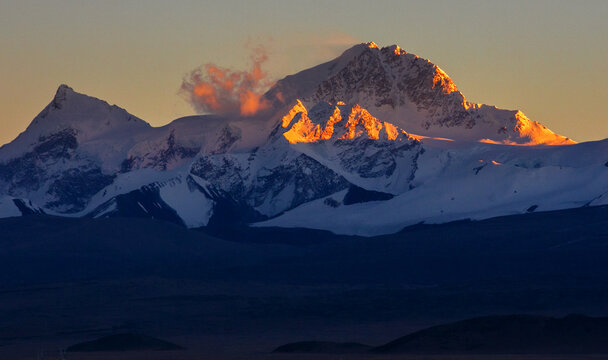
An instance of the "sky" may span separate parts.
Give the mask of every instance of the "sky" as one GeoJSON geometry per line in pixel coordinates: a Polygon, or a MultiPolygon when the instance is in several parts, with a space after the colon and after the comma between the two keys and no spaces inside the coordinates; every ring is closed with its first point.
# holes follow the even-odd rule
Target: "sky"
{"type": "Polygon", "coordinates": [[[608,1],[521,1],[517,0],[501,1],[371,1],[367,0],[323,1],[256,0],[252,1],[70,0],[0,0],[0,144],[7,143],[17,136],[50,101],[59,85],[65,83],[78,91],[118,105],[155,126],[161,126],[179,117],[196,113],[179,93],[183,78],[198,66],[211,62],[226,67],[246,69],[252,49],[263,45],[270,56],[264,68],[274,80],[331,59],[356,43],[373,41],[382,47],[395,44],[440,66],[453,80],[469,101],[522,110],[530,119],[540,122],[556,132],[578,141],[608,138],[608,120],[605,103],[608,98],[608,1]]]}

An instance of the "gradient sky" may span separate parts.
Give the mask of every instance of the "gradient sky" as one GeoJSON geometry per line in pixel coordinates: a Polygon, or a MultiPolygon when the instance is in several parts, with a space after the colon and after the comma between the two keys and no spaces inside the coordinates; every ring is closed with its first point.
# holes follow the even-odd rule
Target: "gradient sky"
{"type": "Polygon", "coordinates": [[[51,99],[58,85],[65,82],[76,90],[118,105],[155,126],[163,125],[178,117],[195,113],[178,94],[183,76],[197,66],[210,62],[223,66],[245,68],[251,47],[262,43],[271,54],[266,69],[275,79],[335,57],[354,43],[372,41],[382,46],[397,44],[408,51],[430,60],[447,72],[468,100],[510,109],[520,109],[530,118],[544,124],[556,132],[578,141],[608,138],[608,121],[605,104],[608,99],[608,1],[422,1],[378,1],[360,0],[338,1],[202,1],[56,0],[50,1],[0,0],[0,145],[12,140],[51,99]]]}

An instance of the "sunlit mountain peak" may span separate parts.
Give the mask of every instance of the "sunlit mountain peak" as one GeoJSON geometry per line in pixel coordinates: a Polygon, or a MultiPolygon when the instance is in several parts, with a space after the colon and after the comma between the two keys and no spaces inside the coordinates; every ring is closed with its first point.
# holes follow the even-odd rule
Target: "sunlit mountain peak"
{"type": "Polygon", "coordinates": [[[439,66],[428,60],[407,52],[397,45],[379,48],[374,42],[357,44],[334,60],[279,80],[265,96],[269,99],[276,98],[279,93],[284,100],[281,105],[293,103],[299,98],[307,107],[323,102],[334,104],[358,104],[378,118],[415,134],[429,138],[445,138],[457,141],[488,142],[519,145],[558,145],[574,143],[565,137],[554,133],[542,125],[528,119],[520,112],[502,109],[469,101],[452,80],[439,66]]]}

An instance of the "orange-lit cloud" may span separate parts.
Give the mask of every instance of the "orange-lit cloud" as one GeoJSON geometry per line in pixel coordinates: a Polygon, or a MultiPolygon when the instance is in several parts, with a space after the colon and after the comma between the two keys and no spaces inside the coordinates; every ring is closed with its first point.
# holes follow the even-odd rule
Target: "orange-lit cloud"
{"type": "Polygon", "coordinates": [[[262,65],[268,60],[267,52],[262,46],[252,49],[251,59],[252,65],[250,71],[237,71],[217,66],[213,64],[207,64],[194,70],[183,79],[180,91],[198,113],[230,114],[239,114],[245,116],[251,116],[264,109],[270,105],[268,101],[262,97],[267,88],[272,84],[267,75],[262,69],[262,65]]]}

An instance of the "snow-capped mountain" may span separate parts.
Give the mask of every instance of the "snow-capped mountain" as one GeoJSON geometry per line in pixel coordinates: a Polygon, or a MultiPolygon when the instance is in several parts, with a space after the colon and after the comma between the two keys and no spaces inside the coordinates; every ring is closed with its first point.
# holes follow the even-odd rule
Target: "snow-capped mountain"
{"type": "Polygon", "coordinates": [[[62,84],[51,102],[14,141],[0,148],[0,192],[16,197],[27,198],[50,210],[62,213],[71,213],[82,209],[94,194],[112,183],[115,175],[113,171],[120,163],[129,149],[139,142],[151,128],[146,122],[131,115],[120,108],[75,92],[68,87],[62,84]]]}
{"type": "Polygon", "coordinates": [[[270,97],[279,97],[290,102],[298,98],[307,106],[323,101],[332,103],[341,102],[360,105],[379,118],[416,134],[458,140],[530,145],[545,144],[556,145],[574,143],[570,140],[556,134],[540,124],[530,120],[520,111],[503,110],[490,106],[468,102],[445,72],[429,61],[407,52],[395,45],[381,49],[373,42],[354,46],[337,59],[280,80],[269,92],[270,97]]]}
{"type": "Polygon", "coordinates": [[[13,142],[0,147],[0,213],[2,217],[36,213],[83,217],[138,216],[158,218],[192,227],[243,224],[327,229],[338,233],[371,235],[395,232],[408,225],[424,222],[431,223],[608,203],[607,141],[578,144],[553,132],[521,113],[468,102],[441,68],[396,46],[379,48],[373,43],[356,45],[336,59],[278,81],[263,97],[273,106],[250,117],[209,115],[185,117],[157,129],[118,107],[60,86],[52,101],[13,142]]]}

